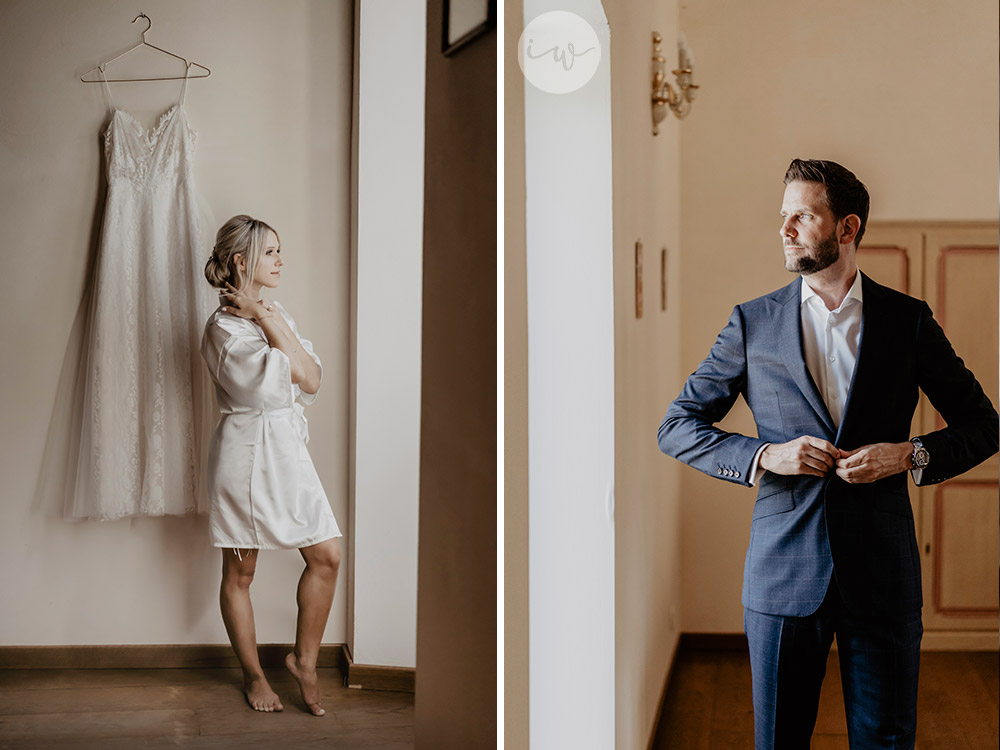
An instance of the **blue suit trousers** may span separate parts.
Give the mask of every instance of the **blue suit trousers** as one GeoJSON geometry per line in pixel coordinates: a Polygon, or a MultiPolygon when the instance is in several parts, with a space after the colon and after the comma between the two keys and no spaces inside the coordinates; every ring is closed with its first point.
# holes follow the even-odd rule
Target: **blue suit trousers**
{"type": "Polygon", "coordinates": [[[768,615],[745,608],[744,622],[751,658],[756,750],[808,750],[816,720],[821,687],[831,646],[836,635],[850,746],[854,750],[913,750],[915,739],[919,648],[923,630],[919,611],[891,617],[859,617],[846,610],[834,579],[818,611],[806,617],[768,615]]]}

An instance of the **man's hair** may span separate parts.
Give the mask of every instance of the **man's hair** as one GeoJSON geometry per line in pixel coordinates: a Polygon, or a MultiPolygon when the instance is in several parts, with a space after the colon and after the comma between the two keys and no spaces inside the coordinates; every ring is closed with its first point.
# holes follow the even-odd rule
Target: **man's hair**
{"type": "Polygon", "coordinates": [[[807,160],[793,159],[784,177],[784,184],[788,185],[791,181],[803,181],[823,184],[826,188],[826,204],[837,221],[851,214],[857,215],[861,221],[855,239],[855,247],[859,246],[866,227],[869,211],[869,194],[864,184],[849,170],[835,162],[823,160],[807,160]]]}

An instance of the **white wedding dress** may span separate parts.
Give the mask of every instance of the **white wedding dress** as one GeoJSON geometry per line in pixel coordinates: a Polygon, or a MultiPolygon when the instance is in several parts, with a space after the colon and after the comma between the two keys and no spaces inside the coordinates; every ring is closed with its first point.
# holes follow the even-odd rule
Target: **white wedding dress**
{"type": "MultiPolygon", "coordinates": [[[[200,211],[194,187],[192,161],[196,135],[188,124],[183,105],[185,78],[180,101],[164,113],[151,131],[146,131],[130,113],[112,106],[110,88],[104,83],[113,114],[104,136],[108,188],[103,224],[71,396],[56,407],[69,410],[63,451],[51,451],[51,435],[45,458],[63,463],[62,473],[46,477],[49,495],[57,495],[64,518],[105,520],[133,516],[177,515],[209,510],[204,484],[204,465],[215,412],[210,381],[198,356],[202,324],[213,308],[213,295],[202,273],[210,248],[203,243],[200,211]]],[[[42,473],[61,470],[47,463],[42,473]]]]}

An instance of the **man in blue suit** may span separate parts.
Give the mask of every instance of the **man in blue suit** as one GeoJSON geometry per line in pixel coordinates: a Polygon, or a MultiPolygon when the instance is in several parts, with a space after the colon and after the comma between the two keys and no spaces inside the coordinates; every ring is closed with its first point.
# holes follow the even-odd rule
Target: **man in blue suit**
{"type": "Polygon", "coordinates": [[[757,750],[808,750],[816,718],[820,689],[833,636],[837,637],[851,750],[914,747],[922,601],[919,558],[906,478],[908,470],[918,486],[939,483],[966,471],[998,452],[998,415],[977,381],[954,351],[926,303],[875,283],[857,269],[856,255],[868,218],[869,195],[852,172],[833,162],[793,160],[786,174],[781,231],[786,269],[799,275],[789,286],[736,307],[708,355],[669,408],[658,433],[660,450],[716,478],[758,488],[744,573],[744,623],[750,649],[757,750]],[[948,424],[942,429],[912,439],[908,432],[921,389],[948,424]],[[716,427],[741,395],[753,413],[759,437],[728,433],[716,427]]]}

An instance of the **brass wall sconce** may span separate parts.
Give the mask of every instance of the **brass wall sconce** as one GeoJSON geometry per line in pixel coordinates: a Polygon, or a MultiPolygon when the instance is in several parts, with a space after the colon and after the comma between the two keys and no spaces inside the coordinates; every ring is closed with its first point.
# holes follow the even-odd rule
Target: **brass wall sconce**
{"type": "Polygon", "coordinates": [[[662,39],[661,35],[654,31],[652,35],[653,52],[652,57],[652,93],[651,98],[653,126],[653,135],[658,135],[658,124],[663,121],[667,113],[667,106],[679,118],[685,117],[689,112],[699,86],[692,83],[693,52],[688,49],[685,34],[681,32],[678,42],[678,50],[679,68],[672,71],[679,91],[673,87],[666,77],[666,62],[660,46],[662,39]]]}

